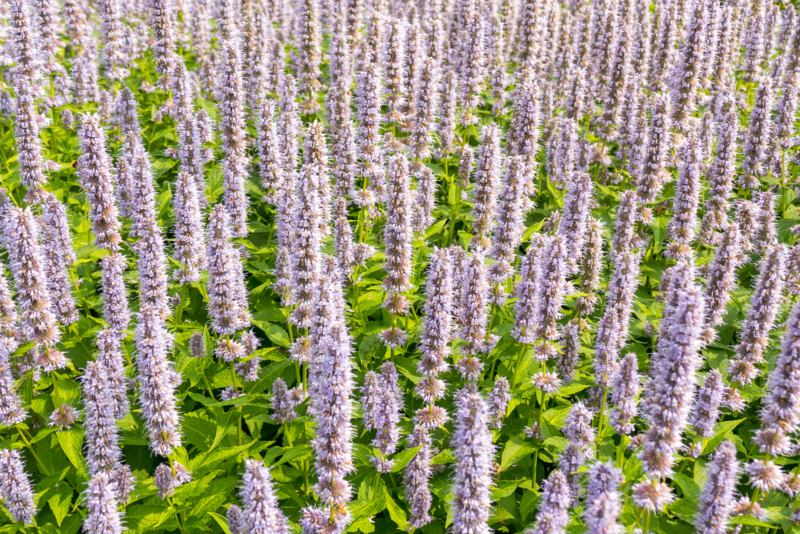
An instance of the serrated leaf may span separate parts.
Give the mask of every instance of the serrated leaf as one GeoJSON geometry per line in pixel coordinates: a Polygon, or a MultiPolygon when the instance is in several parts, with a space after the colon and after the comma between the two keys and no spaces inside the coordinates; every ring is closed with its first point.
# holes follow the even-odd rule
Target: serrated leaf
{"type": "Polygon", "coordinates": [[[230,534],[230,530],[227,522],[227,518],[215,512],[209,512],[209,514],[220,527],[224,532],[226,534],[230,534]]]}
{"type": "MultiPolygon", "coordinates": [[[[132,530],[142,532],[158,528],[163,526],[168,522],[172,522],[177,523],[169,509],[162,504],[148,504],[150,505],[128,506],[125,518],[127,527],[132,530]]],[[[164,526],[163,531],[168,530],[164,526]]]]}
{"type": "Polygon", "coordinates": [[[531,454],[535,451],[535,447],[527,440],[519,436],[514,436],[506,442],[501,456],[500,471],[505,471],[521,459],[531,454]]]}
{"type": "Polygon", "coordinates": [[[231,458],[237,456],[250,448],[253,444],[251,443],[218,449],[206,454],[202,454],[194,457],[190,463],[190,471],[205,471],[209,470],[218,464],[231,458]]]}
{"type": "Polygon", "coordinates": [[[288,449],[281,458],[275,465],[291,462],[298,460],[310,459],[312,455],[312,451],[309,444],[303,444],[301,445],[296,445],[288,449]]]}
{"type": "Polygon", "coordinates": [[[359,295],[357,303],[357,307],[364,313],[367,314],[371,313],[377,309],[383,304],[384,294],[382,291],[369,291],[359,295]]]}
{"type": "Polygon", "coordinates": [[[414,457],[419,452],[420,448],[419,446],[411,448],[405,449],[395,455],[392,459],[392,467],[391,472],[395,473],[400,471],[406,467],[406,466],[414,457]]]}
{"type": "Polygon", "coordinates": [[[393,522],[402,530],[406,530],[407,526],[407,517],[404,511],[393,499],[391,495],[384,486],[384,496],[388,513],[393,522]]]}
{"type": "Polygon", "coordinates": [[[78,428],[72,428],[67,430],[56,432],[57,440],[63,452],[70,462],[78,471],[79,475],[83,478],[88,478],[88,474],[82,452],[82,446],[84,433],[82,429],[78,428]]]}
{"type": "Polygon", "coordinates": [[[708,440],[703,448],[702,454],[707,454],[714,450],[726,439],[727,439],[734,429],[747,419],[743,418],[738,420],[722,421],[717,425],[717,429],[713,437],[708,440]]]}
{"type": "Polygon", "coordinates": [[[275,344],[282,347],[289,348],[291,344],[287,331],[279,325],[265,321],[253,321],[253,324],[263,331],[269,340],[275,344]]]}
{"type": "Polygon", "coordinates": [[[64,483],[59,483],[54,488],[50,496],[47,501],[59,527],[61,525],[65,517],[68,515],[72,501],[72,489],[64,483]]]}

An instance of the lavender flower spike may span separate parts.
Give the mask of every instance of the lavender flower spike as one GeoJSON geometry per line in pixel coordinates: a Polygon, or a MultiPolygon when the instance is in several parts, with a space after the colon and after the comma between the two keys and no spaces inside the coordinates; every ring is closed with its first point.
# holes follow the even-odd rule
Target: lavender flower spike
{"type": "MultiPolygon", "coordinates": [[[[656,200],[668,175],[665,166],[666,154],[669,141],[669,122],[670,118],[669,103],[665,95],[656,95],[654,106],[652,110],[652,124],[650,125],[648,138],[646,144],[646,149],[637,181],[637,199],[640,204],[648,204],[656,200]]],[[[642,214],[643,219],[647,222],[649,212],[645,210],[642,214]]]]}
{"type": "Polygon", "coordinates": [[[407,158],[401,154],[392,158],[389,164],[387,203],[387,220],[384,232],[384,238],[386,262],[385,270],[384,287],[387,292],[387,304],[391,304],[398,294],[410,289],[411,259],[411,210],[410,181],[407,158]]]}
{"type": "Polygon", "coordinates": [[[404,474],[404,483],[406,500],[410,506],[410,523],[416,528],[420,528],[429,523],[432,519],[429,513],[431,505],[431,494],[429,483],[432,473],[431,459],[432,459],[431,440],[427,429],[423,425],[415,424],[411,445],[420,447],[418,452],[407,465],[404,474]]]}
{"type": "Polygon", "coordinates": [[[568,271],[567,245],[565,236],[556,235],[550,240],[544,252],[540,268],[539,279],[536,290],[536,316],[537,322],[535,335],[538,345],[537,347],[536,358],[540,360],[546,360],[555,355],[555,350],[552,344],[558,337],[557,322],[561,315],[561,307],[567,292],[568,283],[566,279],[568,271]]]}
{"type": "Polygon", "coordinates": [[[603,249],[604,245],[604,226],[598,219],[589,218],[587,232],[587,237],[578,268],[580,278],[579,291],[584,294],[577,300],[577,307],[583,317],[589,316],[595,308],[598,300],[598,289],[600,285],[600,278],[604,261],[603,249]]]}
{"type": "Polygon", "coordinates": [[[21,422],[26,418],[26,414],[22,406],[22,402],[14,388],[14,378],[11,371],[11,364],[9,357],[17,343],[12,339],[4,336],[0,338],[0,424],[5,425],[13,425],[21,422]]]}
{"type": "Polygon", "coordinates": [[[22,458],[18,450],[12,449],[1,449],[0,454],[0,496],[11,516],[15,521],[27,524],[31,523],[36,512],[33,497],[33,490],[25,470],[22,458]]]}
{"type": "Polygon", "coordinates": [[[473,355],[487,351],[488,301],[489,288],[487,280],[483,254],[478,250],[470,255],[463,277],[463,287],[460,304],[462,313],[460,321],[462,326],[461,337],[466,343],[462,350],[466,354],[473,355]]]}
{"type": "Polygon", "coordinates": [[[673,205],[673,215],[668,227],[668,231],[670,242],[666,252],[673,258],[681,258],[691,253],[691,245],[695,236],[696,220],[701,182],[700,181],[702,154],[699,141],[695,132],[696,128],[691,128],[681,151],[682,164],[679,178],[677,182],[673,205]]]}
{"type": "Polygon", "coordinates": [[[85,442],[86,458],[90,474],[113,471],[120,463],[121,455],[118,432],[116,424],[116,408],[108,380],[99,362],[90,360],[87,364],[82,378],[83,388],[83,400],[85,415],[85,442]]]}
{"type": "Polygon", "coordinates": [[[486,248],[489,243],[489,234],[491,230],[491,221],[495,211],[496,195],[501,168],[500,136],[499,129],[494,125],[490,125],[485,128],[475,176],[475,184],[472,195],[473,199],[473,207],[472,211],[473,221],[474,247],[486,248]]]}
{"type": "Polygon", "coordinates": [[[17,335],[18,324],[19,320],[16,308],[16,304],[12,298],[7,277],[6,278],[4,265],[0,261],[0,331],[4,336],[8,336],[9,340],[17,335]]]}
{"type": "Polygon", "coordinates": [[[121,240],[119,233],[120,224],[118,220],[111,176],[111,162],[106,149],[105,135],[101,128],[99,118],[95,115],[89,115],[84,118],[79,134],[81,149],[81,154],[78,159],[78,175],[82,186],[86,192],[90,203],[90,217],[95,237],[95,245],[115,252],[119,247],[121,240]]]}
{"type": "Polygon", "coordinates": [[[69,277],[68,268],[76,259],[69,233],[69,226],[65,207],[52,193],[45,193],[42,209],[41,226],[43,230],[44,256],[48,282],[48,286],[54,310],[62,324],[71,324],[78,319],[75,301],[72,295],[72,287],[69,277]]]}
{"type": "Polygon", "coordinates": [[[122,335],[129,325],[130,319],[130,313],[124,275],[126,268],[126,259],[124,255],[118,252],[114,252],[101,259],[101,289],[103,305],[103,317],[110,327],[119,334],[122,335]]]}
{"type": "Polygon", "coordinates": [[[587,222],[589,214],[589,206],[592,195],[592,182],[588,172],[574,172],[569,178],[567,186],[567,193],[564,201],[562,213],[559,222],[558,235],[564,237],[565,251],[565,259],[569,273],[573,273],[577,267],[586,237],[587,222]]]}
{"type": "Polygon", "coordinates": [[[241,263],[240,254],[231,241],[231,231],[226,207],[220,204],[213,208],[210,216],[209,227],[208,259],[209,313],[212,319],[212,326],[218,334],[231,334],[247,326],[250,319],[244,282],[244,275],[241,263]]]}
{"type": "Polygon", "coordinates": [[[488,522],[491,505],[490,487],[492,482],[493,458],[494,448],[488,426],[488,417],[486,404],[476,390],[468,386],[456,393],[456,427],[452,439],[455,458],[455,477],[453,485],[454,498],[453,505],[453,534],[472,534],[480,532],[489,532],[488,522]]]}
{"type": "Polygon", "coordinates": [[[540,234],[534,234],[522,263],[520,271],[520,280],[517,285],[515,293],[517,300],[515,307],[515,320],[512,334],[519,343],[533,344],[536,339],[536,309],[538,305],[536,298],[537,287],[540,282],[540,271],[539,262],[541,261],[546,244],[546,237],[540,234]]]}
{"type": "Polygon", "coordinates": [[[696,398],[690,423],[700,437],[707,438],[713,436],[714,430],[719,414],[720,405],[723,399],[725,388],[721,373],[715,369],[708,372],[696,398]]]}
{"type": "Polygon", "coordinates": [[[490,412],[490,427],[494,429],[498,429],[502,428],[503,420],[505,419],[508,404],[511,399],[510,385],[508,379],[500,375],[495,381],[494,387],[492,389],[487,398],[487,402],[490,412]]]}
{"type": "Polygon", "coordinates": [[[496,262],[491,268],[492,280],[499,283],[506,279],[513,269],[512,265],[516,251],[524,230],[524,185],[529,179],[526,173],[523,159],[519,156],[513,156],[509,159],[505,179],[505,183],[498,204],[495,215],[494,233],[490,255],[496,262]]]}
{"type": "Polygon", "coordinates": [[[800,305],[795,305],[787,324],[781,352],[769,377],[767,388],[767,393],[763,399],[761,415],[762,427],[756,438],[762,450],[770,454],[786,454],[788,447],[787,439],[775,439],[794,434],[800,427],[800,389],[797,378],[800,373],[800,353],[798,342],[800,338],[800,305]]]}
{"type": "Polygon", "coordinates": [[[695,373],[699,363],[698,351],[703,323],[704,301],[699,289],[690,284],[686,287],[672,286],[677,300],[674,310],[666,310],[662,327],[662,337],[659,342],[657,357],[650,361],[657,365],[653,370],[653,378],[648,390],[646,413],[649,425],[640,457],[643,462],[645,471],[653,476],[664,477],[669,475],[674,461],[674,454],[680,446],[682,434],[686,426],[694,390],[695,373]]]}
{"type": "Polygon", "coordinates": [[[420,338],[420,348],[422,355],[419,365],[419,371],[425,375],[436,375],[447,370],[447,360],[452,333],[453,286],[451,266],[447,249],[435,249],[430,262],[426,287],[425,313],[420,338]]]}
{"type": "Polygon", "coordinates": [[[704,342],[711,342],[716,336],[716,328],[722,323],[726,306],[730,298],[730,292],[735,287],[736,279],[736,269],[743,260],[743,256],[741,248],[741,236],[737,223],[731,223],[726,226],[714,257],[709,267],[705,291],[706,307],[705,330],[703,336],[704,342]]]}
{"type": "Polygon", "coordinates": [[[635,353],[629,353],[620,363],[611,381],[611,400],[613,407],[610,415],[611,423],[615,430],[621,434],[627,435],[632,433],[634,428],[631,422],[637,414],[638,408],[638,396],[640,388],[640,378],[638,372],[638,363],[635,353]]]}
{"type": "Polygon", "coordinates": [[[731,376],[734,381],[743,384],[750,383],[758,374],[757,365],[763,361],[763,354],[768,342],[768,335],[773,326],[780,304],[783,298],[782,293],[785,275],[785,263],[786,251],[784,245],[775,245],[769,249],[763,259],[759,268],[759,275],[751,301],[751,307],[741,329],[740,341],[730,365],[731,376]]]}
{"type": "Polygon", "coordinates": [[[248,201],[245,190],[249,164],[246,151],[246,137],[243,101],[240,56],[236,43],[226,43],[223,52],[223,70],[220,80],[220,103],[222,118],[221,124],[224,155],[223,164],[224,188],[223,199],[231,219],[231,233],[236,237],[247,235],[247,215],[248,201]]]}
{"type": "Polygon", "coordinates": [[[286,534],[290,532],[286,518],[279,508],[278,500],[272,485],[272,479],[267,468],[258,460],[248,459],[246,464],[241,493],[243,505],[242,514],[246,532],[254,534],[286,534]]]}
{"type": "Polygon", "coordinates": [[[174,230],[175,240],[174,257],[182,265],[176,272],[176,279],[181,282],[195,282],[199,280],[201,271],[206,267],[206,247],[204,231],[197,188],[195,182],[188,172],[182,171],[178,173],[175,193],[173,199],[173,207],[176,221],[174,230]]]}
{"type": "Polygon", "coordinates": [[[118,509],[118,504],[115,492],[115,483],[110,472],[101,471],[94,474],[89,483],[87,491],[87,501],[88,515],[83,525],[83,530],[88,534],[119,534],[123,533],[122,516],[118,509]]]}
{"type": "Polygon", "coordinates": [[[772,108],[772,82],[767,78],[762,78],[759,83],[752,112],[751,112],[748,131],[745,137],[744,154],[741,172],[741,183],[744,188],[754,189],[758,186],[760,177],[767,172],[765,164],[767,148],[772,130],[771,112],[772,108]]]}
{"type": "MultiPolygon", "coordinates": [[[[375,427],[377,431],[373,444],[384,455],[391,455],[396,451],[400,437],[400,430],[399,423],[403,406],[403,396],[398,384],[398,375],[395,366],[390,362],[385,362],[381,368],[380,378],[375,413],[375,427]]],[[[379,467],[386,466],[391,467],[391,462],[377,462],[379,467]]]]}
{"type": "Polygon", "coordinates": [[[559,469],[551,472],[543,484],[541,503],[534,528],[528,530],[525,534],[561,534],[565,532],[569,519],[569,507],[571,502],[570,491],[565,475],[559,469]]]}
{"type": "Polygon", "coordinates": [[[44,346],[51,346],[58,342],[60,336],[47,285],[47,277],[38,235],[39,230],[32,212],[28,209],[9,207],[5,212],[5,220],[3,226],[4,242],[9,254],[10,264],[16,287],[22,333],[25,340],[32,340],[44,346]]]}
{"type": "Polygon", "coordinates": [[[127,395],[128,381],[125,375],[125,362],[120,345],[120,333],[112,329],[107,329],[97,333],[96,342],[98,351],[97,363],[104,371],[106,382],[105,386],[109,391],[111,402],[114,408],[114,415],[116,419],[122,419],[129,411],[129,404],[127,395]]]}
{"type": "Polygon", "coordinates": [[[736,456],[736,449],[733,443],[725,440],[716,450],[708,467],[708,477],[701,493],[694,524],[697,531],[712,534],[724,534],[728,531],[727,527],[728,520],[733,510],[735,502],[736,481],[739,471],[739,466],[736,456]]]}
{"type": "Polygon", "coordinates": [[[586,508],[584,514],[584,519],[587,526],[587,534],[621,534],[625,531],[617,521],[621,509],[620,496],[618,490],[618,486],[622,475],[618,469],[609,463],[597,463],[589,470],[589,481],[586,498],[586,508]]]}
{"type": "Polygon", "coordinates": [[[173,368],[167,357],[170,338],[163,321],[155,309],[145,309],[140,312],[139,322],[136,332],[137,363],[138,377],[140,384],[140,400],[142,416],[145,422],[151,449],[160,456],[168,456],[174,447],[180,446],[181,441],[178,410],[175,390],[180,382],[180,376],[173,368]]]}
{"type": "MultiPolygon", "coordinates": [[[[315,288],[319,281],[321,270],[320,250],[322,237],[321,228],[322,215],[321,202],[312,166],[306,166],[301,174],[294,193],[287,190],[283,194],[294,194],[292,210],[292,224],[284,230],[291,233],[290,264],[292,299],[297,306],[290,319],[296,324],[305,327],[310,325],[315,288]]],[[[290,180],[291,174],[287,173],[286,179],[290,180]]]]}
{"type": "Polygon", "coordinates": [[[321,501],[334,510],[330,516],[347,523],[347,514],[341,512],[350,500],[351,488],[345,477],[353,470],[352,445],[352,427],[350,421],[352,414],[352,392],[353,388],[351,354],[351,341],[345,322],[345,304],[338,276],[331,276],[331,283],[320,284],[317,289],[314,311],[309,335],[312,341],[312,359],[309,380],[310,412],[316,420],[316,437],[311,441],[315,454],[315,465],[318,481],[315,487],[321,501]]]}

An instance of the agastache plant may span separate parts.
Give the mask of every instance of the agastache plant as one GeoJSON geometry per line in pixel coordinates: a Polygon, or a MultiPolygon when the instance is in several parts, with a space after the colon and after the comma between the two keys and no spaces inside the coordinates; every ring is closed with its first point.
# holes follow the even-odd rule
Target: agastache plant
{"type": "Polygon", "coordinates": [[[748,384],[758,375],[757,365],[763,361],[763,356],[768,340],[768,335],[774,323],[781,302],[783,298],[782,291],[784,286],[785,270],[785,258],[786,252],[783,245],[774,245],[767,253],[762,260],[759,268],[759,274],[751,301],[751,305],[747,317],[742,325],[740,339],[730,364],[730,373],[733,381],[742,384],[748,384]]]}
{"type": "Polygon", "coordinates": [[[488,428],[488,416],[486,404],[478,392],[468,386],[457,393],[456,402],[456,428],[452,438],[455,457],[455,476],[453,484],[453,532],[463,534],[487,531],[491,504],[490,488],[492,481],[492,467],[494,448],[488,428]]]}
{"type": "Polygon", "coordinates": [[[800,524],[800,348],[800,230],[795,172],[800,164],[800,10],[787,0],[493,0],[297,0],[0,0],[0,129],[4,135],[0,226],[0,531],[116,533],[147,530],[194,532],[343,534],[347,531],[564,534],[790,531],[800,524]]]}
{"type": "Polygon", "coordinates": [[[800,425],[800,403],[798,403],[798,388],[796,383],[793,379],[797,374],[800,367],[797,353],[796,340],[798,335],[800,316],[800,308],[795,306],[787,323],[786,332],[783,339],[783,345],[773,370],[769,375],[767,392],[764,398],[761,413],[762,426],[756,435],[756,441],[763,452],[774,455],[786,453],[790,446],[786,438],[797,430],[800,425]]]}
{"type": "Polygon", "coordinates": [[[43,348],[52,347],[58,342],[61,336],[54,311],[52,299],[48,286],[48,279],[39,238],[39,228],[31,210],[11,207],[4,210],[3,241],[9,256],[11,270],[17,291],[17,302],[19,307],[20,327],[23,341],[33,341],[43,348]]]}
{"type": "Polygon", "coordinates": [[[1,449],[0,454],[0,496],[13,520],[25,524],[30,524],[36,512],[32,485],[25,470],[25,465],[19,451],[12,449],[1,449]]]}
{"type": "MultiPolygon", "coordinates": [[[[673,291],[680,292],[674,310],[664,317],[662,327],[662,336],[659,343],[658,367],[654,368],[652,383],[645,398],[645,415],[649,425],[640,455],[646,473],[655,479],[671,475],[675,454],[687,423],[693,395],[695,375],[699,362],[698,352],[703,321],[704,301],[699,289],[695,287],[681,287],[676,285],[673,291]]],[[[641,484],[651,484],[646,481],[641,484]]]]}
{"type": "Polygon", "coordinates": [[[15,348],[16,342],[12,339],[5,336],[0,339],[0,423],[10,426],[24,421],[27,415],[23,407],[22,401],[15,389],[14,378],[12,373],[10,355],[15,348]]]}
{"type": "Polygon", "coordinates": [[[136,329],[137,373],[140,384],[140,396],[139,401],[143,420],[147,429],[150,447],[154,453],[166,457],[177,447],[181,445],[178,404],[175,391],[182,379],[168,358],[171,339],[163,320],[159,315],[157,309],[145,308],[140,312],[139,321],[136,329]]]}
{"type": "Polygon", "coordinates": [[[445,394],[446,386],[439,376],[448,369],[447,359],[453,334],[453,300],[459,297],[454,292],[452,267],[447,249],[436,249],[429,264],[426,291],[425,314],[423,320],[419,343],[422,356],[417,367],[423,377],[416,387],[416,392],[428,406],[417,411],[417,423],[423,426],[437,426],[440,418],[432,416],[438,412],[433,404],[445,394]]]}
{"type": "Polygon", "coordinates": [[[248,201],[245,189],[245,184],[249,166],[246,151],[246,140],[240,57],[236,43],[225,43],[223,51],[224,61],[219,83],[221,113],[222,117],[221,126],[224,154],[223,165],[224,187],[223,199],[231,219],[231,231],[233,236],[238,237],[247,234],[247,215],[248,201]]]}
{"type": "Polygon", "coordinates": [[[716,450],[708,466],[708,477],[700,496],[700,503],[695,520],[695,526],[697,530],[714,534],[724,534],[727,530],[729,519],[734,509],[735,501],[736,482],[739,474],[739,465],[735,445],[730,441],[724,441],[716,450]]]}
{"type": "MultiPolygon", "coordinates": [[[[386,259],[385,267],[386,275],[383,284],[386,293],[385,306],[394,316],[406,313],[408,306],[404,293],[411,288],[410,280],[412,255],[411,240],[412,235],[411,222],[411,210],[410,179],[407,159],[402,155],[396,155],[389,161],[390,169],[387,179],[387,220],[384,232],[385,255],[386,259]]],[[[387,342],[387,346],[398,345],[403,343],[387,342]]],[[[385,336],[383,340],[388,341],[394,336],[385,336]]]]}
{"type": "Polygon", "coordinates": [[[105,134],[96,115],[88,115],[84,117],[79,134],[81,145],[81,154],[78,160],[78,174],[80,182],[87,194],[90,206],[90,214],[96,245],[114,252],[118,250],[121,240],[119,232],[120,224],[118,219],[111,175],[111,162],[107,152],[105,134]]]}
{"type": "MultiPolygon", "coordinates": [[[[327,284],[320,284],[315,293],[314,308],[309,336],[312,344],[312,358],[309,382],[310,411],[316,422],[316,436],[311,442],[315,455],[315,466],[317,477],[315,489],[320,500],[329,511],[325,521],[329,526],[336,525],[338,520],[347,523],[349,516],[346,507],[351,498],[351,487],[346,477],[353,471],[352,443],[353,431],[351,424],[353,385],[351,355],[351,341],[345,321],[345,305],[341,287],[335,282],[327,284]]],[[[315,516],[313,508],[307,508],[303,515],[311,514],[310,520],[315,516]]]]}

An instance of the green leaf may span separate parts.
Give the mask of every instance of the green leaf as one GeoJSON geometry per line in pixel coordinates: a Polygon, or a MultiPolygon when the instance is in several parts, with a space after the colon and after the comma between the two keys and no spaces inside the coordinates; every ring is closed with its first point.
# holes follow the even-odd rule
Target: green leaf
{"type": "Polygon", "coordinates": [[[125,518],[127,527],[133,531],[143,532],[161,527],[160,531],[168,531],[165,525],[168,521],[177,525],[177,521],[174,518],[170,509],[165,507],[162,502],[158,504],[154,504],[134,506],[129,506],[126,512],[125,518]]]}
{"type": "Polygon", "coordinates": [[[419,446],[411,448],[405,449],[395,455],[392,459],[392,467],[391,472],[395,473],[401,471],[414,457],[419,452],[420,448],[419,446]]]}
{"type": "Polygon", "coordinates": [[[220,527],[224,532],[226,534],[230,534],[230,530],[227,523],[227,518],[215,512],[209,512],[209,514],[220,527]]]}
{"type": "Polygon", "coordinates": [[[261,329],[270,341],[279,346],[287,348],[291,346],[291,343],[287,331],[283,328],[273,323],[265,321],[254,321],[253,323],[260,329],[261,329]]]}
{"type": "Polygon", "coordinates": [[[535,447],[527,440],[520,436],[515,436],[506,442],[501,457],[500,470],[501,472],[506,470],[521,459],[531,454],[535,451],[535,447]]]}
{"type": "Polygon", "coordinates": [[[48,499],[48,504],[54,515],[57,523],[60,526],[69,512],[72,499],[72,489],[64,483],[58,483],[54,488],[52,495],[48,499]]]}
{"type": "Polygon", "coordinates": [[[581,383],[577,382],[572,382],[574,383],[567,384],[558,389],[557,394],[558,396],[565,397],[573,395],[590,387],[590,384],[581,383]]]}
{"type": "Polygon", "coordinates": [[[384,496],[385,490],[385,486],[382,481],[376,473],[372,473],[362,480],[359,486],[358,497],[349,507],[351,514],[353,515],[354,523],[358,522],[359,518],[371,521],[373,517],[386,508],[386,504],[384,496]]]}
{"type": "Polygon", "coordinates": [[[393,499],[387,488],[384,487],[384,496],[388,513],[393,522],[402,530],[406,530],[407,526],[407,518],[405,513],[403,510],[393,499]]]}
{"type": "Polygon", "coordinates": [[[205,472],[219,464],[248,450],[253,444],[251,443],[218,449],[206,454],[201,454],[193,458],[190,464],[190,471],[201,471],[205,472]]]}
{"type": "Polygon", "coordinates": [[[691,478],[682,473],[675,473],[672,478],[681,490],[685,499],[691,503],[695,503],[698,501],[701,490],[697,483],[691,478]]]}
{"type": "Polygon", "coordinates": [[[284,463],[311,458],[312,452],[311,448],[309,444],[303,444],[301,445],[296,445],[287,449],[287,451],[275,465],[279,465],[284,463]]]}
{"type": "Polygon", "coordinates": [[[431,463],[434,465],[444,465],[455,462],[455,457],[451,449],[448,448],[443,450],[438,454],[432,458],[431,463]]]}
{"type": "Polygon", "coordinates": [[[363,313],[368,314],[372,313],[382,305],[384,298],[384,293],[381,291],[368,291],[358,296],[357,306],[363,313]]]}
{"type": "Polygon", "coordinates": [[[728,438],[734,429],[747,419],[743,418],[742,419],[723,421],[717,425],[717,430],[713,437],[709,439],[703,448],[703,453],[704,455],[709,453],[716,449],[724,440],[728,438]]]}
{"type": "Polygon", "coordinates": [[[82,453],[82,446],[84,433],[82,429],[74,428],[56,432],[57,439],[62,450],[70,462],[78,471],[81,478],[88,478],[88,474],[85,462],[82,453]]]}
{"type": "Polygon", "coordinates": [[[216,426],[214,422],[196,412],[184,415],[182,422],[182,427],[183,435],[188,443],[202,449],[207,449],[211,443],[215,434],[216,426]]]}
{"type": "Polygon", "coordinates": [[[447,222],[447,219],[441,219],[428,228],[425,234],[426,239],[438,234],[441,232],[447,222]]]}

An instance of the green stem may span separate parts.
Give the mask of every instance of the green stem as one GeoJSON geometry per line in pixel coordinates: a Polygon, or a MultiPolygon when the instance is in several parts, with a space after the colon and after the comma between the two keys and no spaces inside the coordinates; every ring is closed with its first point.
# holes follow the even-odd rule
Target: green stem
{"type": "MultiPolygon", "coordinates": [[[[239,406],[233,406],[233,408],[237,422],[236,428],[237,432],[237,444],[240,445],[242,444],[242,416],[239,406]]],[[[231,363],[231,367],[232,391],[235,392],[236,390],[236,377],[235,364],[231,363]]]]}
{"type": "MultiPolygon", "coordinates": [[[[203,382],[208,392],[210,399],[214,399],[213,389],[208,379],[207,373],[203,372],[202,374],[201,372],[203,382]]],[[[206,366],[207,368],[207,363],[206,366]]]]}
{"type": "Polygon", "coordinates": [[[548,396],[546,392],[542,392],[542,400],[538,409],[537,416],[537,423],[540,434],[542,431],[542,422],[543,412],[545,411],[548,400],[548,396]]]}
{"type": "Polygon", "coordinates": [[[167,498],[170,509],[171,509],[175,512],[175,516],[178,523],[179,530],[182,534],[187,532],[183,525],[182,517],[181,516],[181,512],[177,510],[174,504],[173,496],[168,496],[167,498]]]}
{"type": "Polygon", "coordinates": [[[18,433],[21,438],[41,469],[44,475],[49,476],[52,474],[49,469],[46,468],[46,466],[36,452],[32,445],[30,436],[26,436],[25,430],[18,428],[18,433]]]}
{"type": "MultiPolygon", "coordinates": [[[[526,354],[530,349],[530,344],[522,344],[522,348],[519,350],[514,369],[514,378],[516,375],[518,370],[521,366],[523,361],[526,354]]],[[[512,386],[516,386],[515,382],[512,386]]]]}
{"type": "Polygon", "coordinates": [[[626,435],[623,435],[620,444],[617,448],[617,458],[616,456],[617,465],[620,469],[623,467],[624,461],[624,453],[630,441],[630,437],[626,435]]]}
{"type": "Polygon", "coordinates": [[[283,423],[283,434],[286,439],[287,445],[290,449],[293,445],[291,437],[288,431],[288,425],[287,423],[283,423]]]}
{"type": "Polygon", "coordinates": [[[600,409],[598,415],[598,423],[597,438],[599,444],[604,427],[605,412],[607,399],[607,387],[605,384],[602,389],[602,393],[601,404],[600,409]]]}
{"type": "Polygon", "coordinates": [[[296,361],[295,361],[294,365],[295,369],[295,376],[297,385],[302,387],[303,383],[302,380],[300,363],[296,361]]]}

